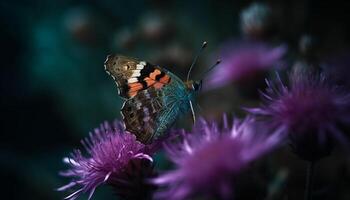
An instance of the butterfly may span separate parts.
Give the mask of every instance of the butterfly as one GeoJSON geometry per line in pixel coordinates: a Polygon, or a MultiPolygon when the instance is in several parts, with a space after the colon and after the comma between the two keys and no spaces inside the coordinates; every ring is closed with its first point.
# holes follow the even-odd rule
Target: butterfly
{"type": "MultiPolygon", "coordinates": [[[[164,135],[167,130],[171,127],[179,116],[191,111],[195,122],[195,117],[193,103],[196,95],[201,88],[202,81],[197,81],[189,80],[190,72],[199,55],[199,52],[190,68],[186,81],[182,81],[179,77],[164,68],[149,63],[138,59],[120,55],[109,55],[104,64],[106,72],[113,78],[117,85],[119,94],[125,101],[121,109],[121,112],[126,130],[135,135],[140,142],[147,144],[164,135]]],[[[204,42],[201,49],[205,48],[206,42],[204,42]]]]}

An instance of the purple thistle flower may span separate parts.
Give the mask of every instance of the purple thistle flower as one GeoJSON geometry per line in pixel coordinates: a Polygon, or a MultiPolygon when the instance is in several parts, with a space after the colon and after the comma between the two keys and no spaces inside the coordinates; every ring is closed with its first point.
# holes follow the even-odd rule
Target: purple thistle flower
{"type": "Polygon", "coordinates": [[[224,124],[222,129],[219,129],[218,124],[214,122],[210,123],[202,119],[196,125],[191,134],[183,134],[183,140],[179,143],[166,143],[165,148],[171,161],[177,166],[174,170],[167,172],[151,181],[159,186],[165,186],[164,190],[160,191],[154,196],[159,199],[166,199],[175,200],[186,199],[197,194],[207,194],[213,196],[219,196],[224,199],[230,199],[233,195],[232,184],[236,177],[243,169],[247,168],[248,164],[271,150],[278,145],[281,139],[278,133],[269,136],[266,134],[267,130],[252,118],[248,118],[242,121],[234,120],[232,128],[229,127],[226,117],[224,117],[224,124]]]}
{"type": "Polygon", "coordinates": [[[277,82],[266,81],[268,87],[262,95],[265,103],[259,108],[246,109],[254,114],[264,116],[268,118],[271,125],[283,130],[289,137],[291,146],[294,152],[302,159],[310,161],[315,161],[329,154],[332,149],[334,139],[342,143],[346,143],[344,136],[338,125],[349,123],[350,117],[349,113],[350,103],[350,95],[343,92],[339,87],[333,86],[329,83],[323,75],[315,76],[309,73],[303,73],[301,71],[290,74],[290,88],[286,87],[282,82],[279,76],[277,82]]]}
{"type": "Polygon", "coordinates": [[[230,42],[224,46],[220,52],[222,52],[218,54],[222,61],[218,67],[208,76],[208,89],[211,89],[224,86],[232,82],[237,82],[244,81],[256,78],[262,73],[274,67],[280,63],[281,59],[286,52],[286,47],[282,45],[277,47],[271,47],[263,43],[256,43],[250,42],[237,43],[230,42]]]}
{"type": "Polygon", "coordinates": [[[105,184],[111,185],[115,189],[116,193],[127,199],[138,199],[136,195],[140,195],[145,199],[151,196],[148,189],[153,189],[155,188],[144,180],[154,176],[153,167],[153,162],[150,150],[147,146],[137,141],[135,136],[124,131],[121,124],[117,122],[111,125],[106,122],[98,129],[94,129],[94,134],[90,133],[90,137],[81,141],[89,156],[84,156],[80,150],[75,150],[70,157],[64,158],[64,162],[71,166],[67,171],[61,172],[61,176],[71,177],[72,181],[68,184],[57,189],[59,191],[65,191],[72,188],[77,188],[74,192],[64,199],[74,200],[83,193],[89,193],[89,200],[98,186],[105,184]]]}

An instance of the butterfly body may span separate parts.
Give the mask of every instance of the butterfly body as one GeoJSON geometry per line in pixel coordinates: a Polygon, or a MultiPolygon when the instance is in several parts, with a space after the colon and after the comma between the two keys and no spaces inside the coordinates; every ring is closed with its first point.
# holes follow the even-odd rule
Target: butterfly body
{"type": "Polygon", "coordinates": [[[193,81],[184,82],[174,74],[167,70],[138,59],[117,55],[112,55],[107,57],[105,64],[105,69],[114,79],[118,87],[119,95],[125,99],[125,101],[121,111],[126,130],[130,132],[136,136],[138,140],[144,143],[149,143],[158,138],[164,135],[167,130],[171,127],[179,116],[186,113],[190,110],[197,90],[193,85],[193,81]]]}

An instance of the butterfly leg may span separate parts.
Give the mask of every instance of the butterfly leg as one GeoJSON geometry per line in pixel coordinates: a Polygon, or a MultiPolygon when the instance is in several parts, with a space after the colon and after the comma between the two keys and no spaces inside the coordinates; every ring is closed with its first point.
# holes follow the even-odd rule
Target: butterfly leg
{"type": "Polygon", "coordinates": [[[192,101],[189,101],[191,111],[193,120],[193,124],[194,123],[196,122],[196,118],[193,106],[192,101]]]}

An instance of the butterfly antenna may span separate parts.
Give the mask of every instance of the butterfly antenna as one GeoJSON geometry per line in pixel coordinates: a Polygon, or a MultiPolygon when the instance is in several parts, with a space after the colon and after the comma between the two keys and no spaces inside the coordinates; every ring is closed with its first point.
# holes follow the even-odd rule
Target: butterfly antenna
{"type": "Polygon", "coordinates": [[[201,53],[205,48],[207,46],[207,42],[205,41],[204,41],[200,49],[196,55],[190,67],[187,75],[187,79],[186,80],[188,81],[190,77],[191,72],[201,53]]]}
{"type": "Polygon", "coordinates": [[[201,80],[211,71],[221,63],[221,61],[222,60],[218,59],[215,64],[211,66],[211,67],[201,74],[200,79],[201,80]]]}

